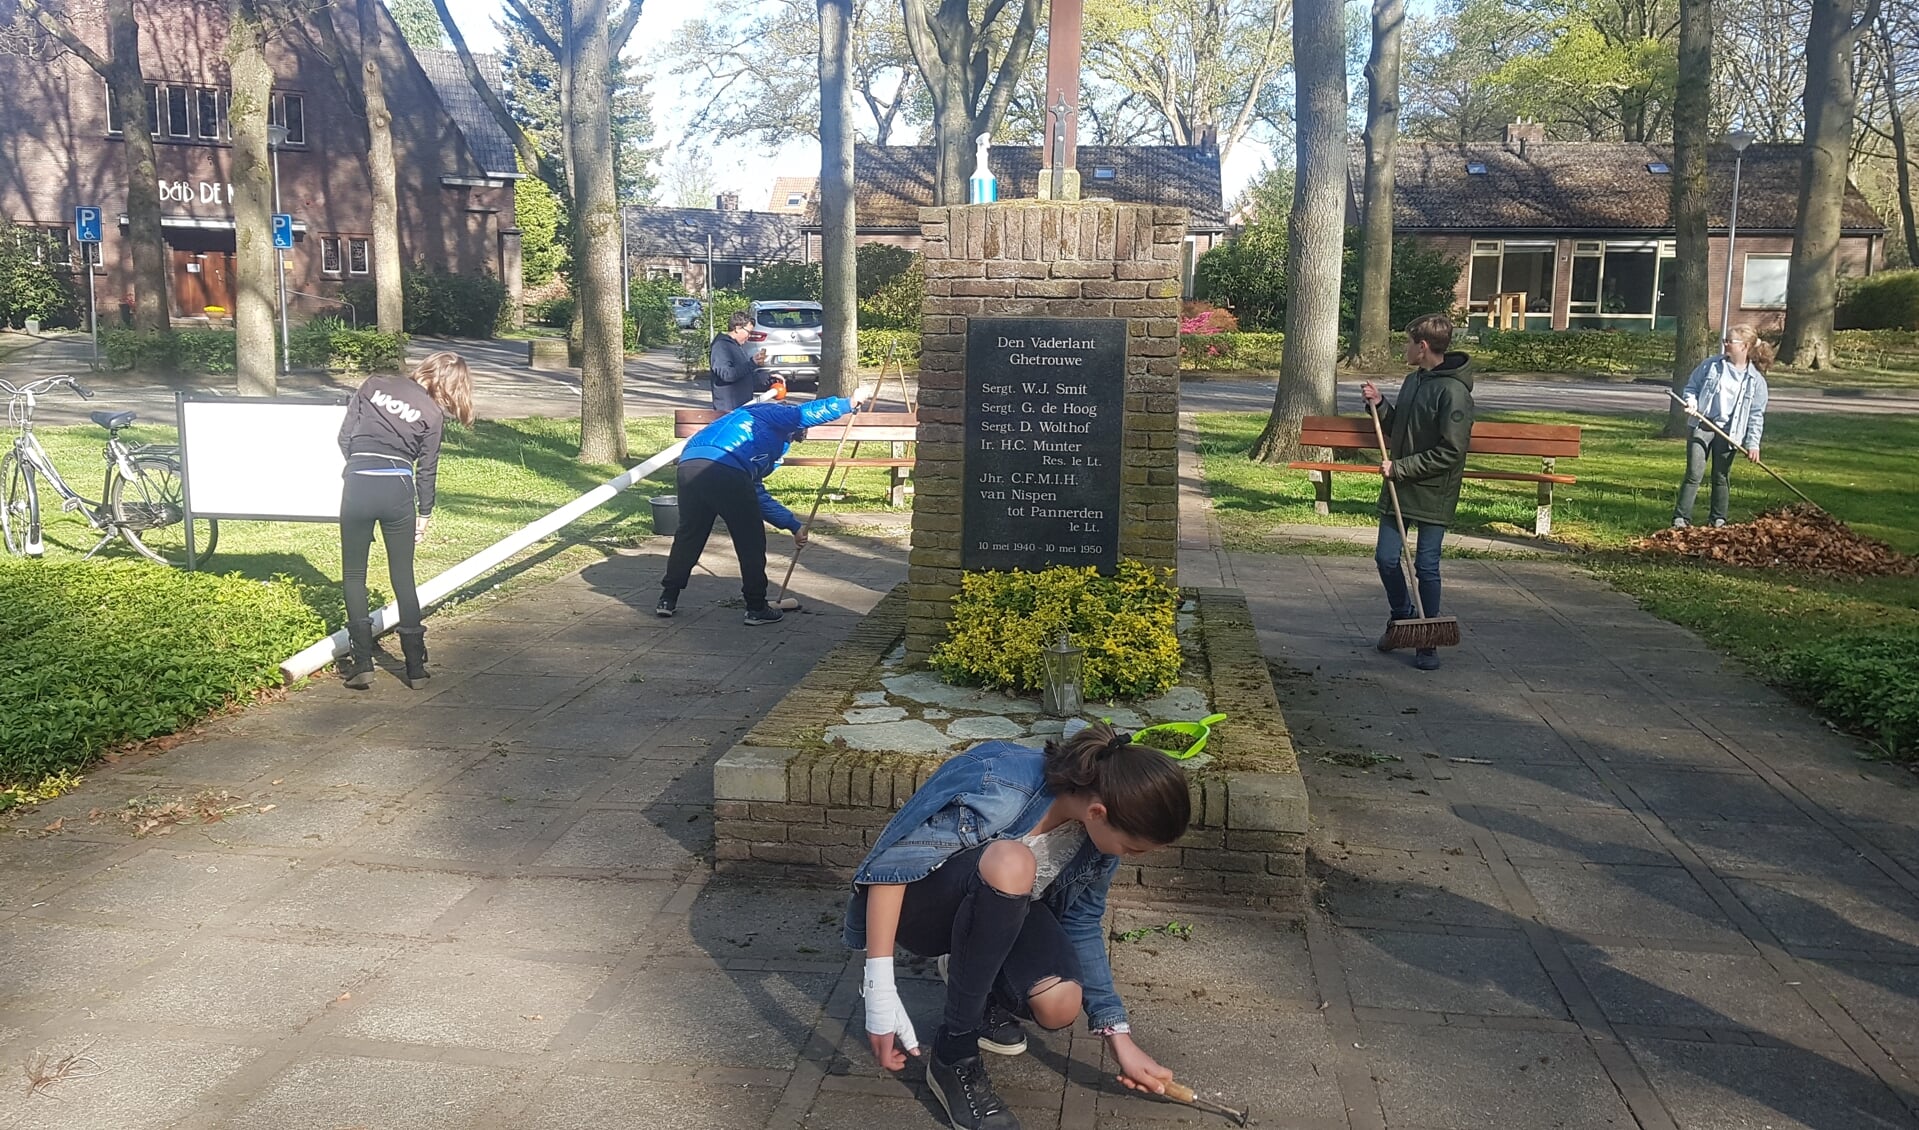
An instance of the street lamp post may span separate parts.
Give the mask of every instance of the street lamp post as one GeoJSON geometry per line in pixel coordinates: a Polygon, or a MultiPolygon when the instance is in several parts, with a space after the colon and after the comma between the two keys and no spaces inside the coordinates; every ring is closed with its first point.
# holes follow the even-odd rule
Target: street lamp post
{"type": "MultiPolygon", "coordinates": [[[[285,375],[290,369],[290,353],[284,252],[276,245],[273,250],[276,263],[280,329],[280,364],[277,371],[285,375]]],[[[269,125],[268,131],[273,187],[274,213],[281,214],[280,179],[278,165],[279,151],[284,147],[290,131],[283,125],[269,125]]]]}
{"type": "Polygon", "coordinates": [[[1735,171],[1729,211],[1727,257],[1722,307],[1720,350],[1724,351],[1730,328],[1730,315],[1735,255],[1736,234],[1743,153],[1754,140],[1754,135],[1744,130],[1735,130],[1727,136],[1726,141],[1735,154],[1735,171]]]}

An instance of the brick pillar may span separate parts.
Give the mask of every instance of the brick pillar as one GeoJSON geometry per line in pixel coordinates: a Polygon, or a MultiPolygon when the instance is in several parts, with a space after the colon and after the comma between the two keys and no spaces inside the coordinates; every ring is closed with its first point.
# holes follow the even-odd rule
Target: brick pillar
{"type": "Polygon", "coordinates": [[[908,580],[908,659],[921,662],[946,634],[952,598],[959,590],[964,483],[963,446],[966,330],[971,317],[1122,318],[1127,320],[1122,467],[1120,552],[1122,556],[1171,569],[1178,558],[1177,458],[1179,273],[1188,213],[1182,207],[1020,200],[920,209],[925,273],[916,486],[908,580]]]}

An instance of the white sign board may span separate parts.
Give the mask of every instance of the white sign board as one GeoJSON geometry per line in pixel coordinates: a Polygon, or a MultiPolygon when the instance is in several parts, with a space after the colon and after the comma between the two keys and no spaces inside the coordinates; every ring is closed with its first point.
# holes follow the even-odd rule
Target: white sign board
{"type": "Polygon", "coordinates": [[[284,398],[204,398],[181,395],[178,406],[187,509],[197,518],[334,521],[339,517],[344,460],[337,437],[345,417],[346,404],[284,398]]]}

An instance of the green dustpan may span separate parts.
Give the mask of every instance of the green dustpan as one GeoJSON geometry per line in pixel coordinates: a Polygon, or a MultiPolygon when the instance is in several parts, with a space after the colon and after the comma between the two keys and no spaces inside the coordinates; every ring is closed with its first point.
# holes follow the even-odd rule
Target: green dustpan
{"type": "Polygon", "coordinates": [[[1194,757],[1206,747],[1211,727],[1227,719],[1226,714],[1212,714],[1196,722],[1180,721],[1162,723],[1140,730],[1132,736],[1135,744],[1147,744],[1159,748],[1156,739],[1162,740],[1173,735],[1183,736],[1191,742],[1182,750],[1161,750],[1171,757],[1182,760],[1194,757]]]}

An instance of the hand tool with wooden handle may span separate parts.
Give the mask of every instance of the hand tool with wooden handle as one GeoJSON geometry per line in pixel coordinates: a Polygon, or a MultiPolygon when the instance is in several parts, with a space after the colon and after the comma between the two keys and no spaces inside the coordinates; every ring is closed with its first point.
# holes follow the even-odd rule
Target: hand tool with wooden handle
{"type": "Polygon", "coordinates": [[[1233,1121],[1236,1126],[1247,1126],[1248,1113],[1210,1101],[1197,1095],[1193,1088],[1175,1081],[1167,1083],[1163,1094],[1165,1098],[1205,1111],[1219,1114],[1233,1121]]]}

